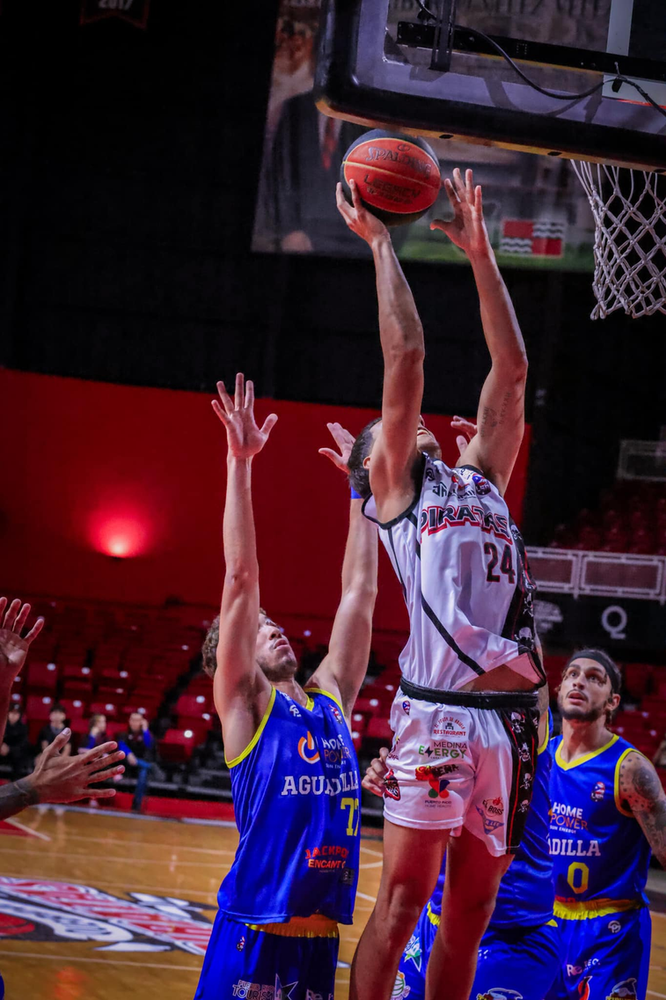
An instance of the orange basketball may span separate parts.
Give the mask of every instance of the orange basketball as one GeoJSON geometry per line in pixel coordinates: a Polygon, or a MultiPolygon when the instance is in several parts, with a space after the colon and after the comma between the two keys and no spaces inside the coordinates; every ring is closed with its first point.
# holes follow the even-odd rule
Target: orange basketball
{"type": "Polygon", "coordinates": [[[366,208],[389,226],[411,222],[420,217],[433,205],[439,194],[441,180],[438,160],[433,150],[423,139],[374,129],[356,140],[345,153],[341,168],[341,180],[347,199],[351,202],[350,179],[355,180],[359,194],[366,208]]]}

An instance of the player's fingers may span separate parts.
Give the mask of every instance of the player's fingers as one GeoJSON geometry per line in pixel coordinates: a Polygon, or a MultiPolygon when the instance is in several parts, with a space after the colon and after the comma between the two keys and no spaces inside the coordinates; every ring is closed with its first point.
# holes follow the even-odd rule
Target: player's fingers
{"type": "Polygon", "coordinates": [[[444,187],[452,207],[456,210],[460,207],[460,199],[455,186],[450,178],[444,178],[444,187]]]}
{"type": "Polygon", "coordinates": [[[19,599],[15,599],[10,604],[5,616],[3,628],[10,630],[13,630],[17,615],[21,606],[21,602],[19,599]]]}
{"type": "Polygon", "coordinates": [[[268,437],[273,427],[278,419],[277,414],[270,414],[265,420],[261,428],[260,433],[268,437]]]}
{"type": "Polygon", "coordinates": [[[351,217],[351,212],[349,204],[345,197],[342,184],[339,181],[336,187],[336,202],[338,209],[346,222],[349,224],[351,217]]]}
{"type": "Polygon", "coordinates": [[[56,756],[68,742],[72,731],[68,728],[64,728],[55,738],[43,751],[43,755],[48,758],[56,756]]]}
{"type": "Polygon", "coordinates": [[[212,400],[211,403],[213,409],[217,416],[220,420],[225,426],[230,425],[230,419],[226,412],[221,407],[217,400],[212,400]]]}
{"type": "Polygon", "coordinates": [[[102,757],[106,757],[116,751],[118,744],[114,741],[109,741],[91,749],[80,755],[78,759],[85,766],[93,763],[102,757]]]}
{"type": "Polygon", "coordinates": [[[465,185],[467,198],[471,205],[474,203],[473,169],[468,168],[465,173],[465,185]]]}
{"type": "Polygon", "coordinates": [[[27,603],[21,607],[15,623],[14,629],[19,636],[23,628],[24,627],[31,609],[31,605],[27,603]]]}
{"type": "Polygon", "coordinates": [[[231,414],[234,408],[233,402],[227,391],[223,381],[218,381],[217,384],[218,394],[226,413],[231,414]]]}
{"type": "Polygon", "coordinates": [[[77,795],[78,798],[88,798],[93,799],[110,798],[116,796],[116,789],[102,789],[86,788],[77,795]]]}
{"type": "Polygon", "coordinates": [[[463,454],[467,447],[468,443],[467,439],[464,435],[460,435],[456,437],[456,444],[458,448],[460,457],[463,454]]]}
{"type": "Polygon", "coordinates": [[[0,599],[0,627],[2,627],[2,622],[5,609],[7,605],[7,598],[3,596],[0,599]]]}
{"type": "Polygon", "coordinates": [[[235,389],[235,400],[234,398],[235,409],[238,410],[242,408],[244,395],[244,374],[239,372],[236,376],[235,389]]]}
{"type": "Polygon", "coordinates": [[[119,765],[113,768],[106,768],[100,771],[90,771],[86,780],[88,784],[92,784],[101,782],[120,774],[121,774],[125,771],[125,767],[123,765],[119,765]]]}
{"type": "Polygon", "coordinates": [[[39,634],[41,632],[45,622],[44,618],[40,617],[35,622],[33,626],[27,634],[24,640],[29,646],[39,634]]]}
{"type": "Polygon", "coordinates": [[[362,780],[361,784],[363,788],[381,798],[384,798],[384,785],[373,776],[366,775],[362,780]]]}
{"type": "Polygon", "coordinates": [[[390,749],[386,747],[381,747],[379,751],[379,759],[384,763],[387,757],[390,752],[390,749]]]}
{"type": "Polygon", "coordinates": [[[252,380],[247,380],[245,388],[245,408],[252,409],[254,402],[255,397],[254,388],[254,384],[252,380]]]}
{"type": "Polygon", "coordinates": [[[355,180],[351,179],[349,183],[351,191],[353,205],[356,210],[361,210],[363,207],[360,195],[358,191],[358,188],[355,180]]]}
{"type": "Polygon", "coordinates": [[[481,215],[483,211],[482,198],[482,190],[481,185],[477,185],[475,189],[475,195],[474,204],[476,211],[481,215]]]}
{"type": "Polygon", "coordinates": [[[453,182],[456,191],[461,201],[464,197],[465,193],[465,187],[460,170],[457,166],[452,172],[453,182]]]}

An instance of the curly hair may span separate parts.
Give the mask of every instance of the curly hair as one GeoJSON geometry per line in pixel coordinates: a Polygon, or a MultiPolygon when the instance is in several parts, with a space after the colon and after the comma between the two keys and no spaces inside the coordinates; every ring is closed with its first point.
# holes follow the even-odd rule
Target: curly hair
{"type": "Polygon", "coordinates": [[[356,438],[352,447],[348,463],[350,485],[364,500],[371,495],[368,469],[363,464],[372,447],[373,441],[372,429],[382,418],[378,417],[369,422],[362,430],[356,438]]]}
{"type": "MultiPolygon", "coordinates": [[[[218,614],[212,622],[205,637],[202,647],[202,663],[204,672],[212,679],[215,673],[217,664],[216,655],[219,642],[219,638],[220,616],[218,614]]],[[[266,611],[260,607],[259,610],[260,615],[267,617],[266,611]]]]}

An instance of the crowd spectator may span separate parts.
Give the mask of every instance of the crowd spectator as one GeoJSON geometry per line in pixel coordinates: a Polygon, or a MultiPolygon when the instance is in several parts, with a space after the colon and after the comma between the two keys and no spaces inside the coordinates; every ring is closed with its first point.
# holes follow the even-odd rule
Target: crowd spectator
{"type": "Polygon", "coordinates": [[[653,764],[658,768],[666,768],[666,736],[662,740],[652,759],[653,764]]]}
{"type": "Polygon", "coordinates": [[[4,737],[0,747],[0,757],[5,759],[11,769],[9,778],[13,781],[29,772],[32,758],[28,736],[28,727],[22,720],[21,709],[13,704],[9,709],[4,737]]]}
{"type": "Polygon", "coordinates": [[[82,749],[91,749],[100,745],[107,740],[106,732],[107,720],[104,714],[99,713],[92,715],[90,720],[88,736],[81,746],[82,749]]]}
{"type": "MultiPolygon", "coordinates": [[[[56,703],[51,710],[49,714],[49,724],[43,727],[40,732],[38,738],[39,752],[43,752],[65,728],[66,722],[66,713],[62,706],[56,703]]],[[[61,752],[62,755],[67,756],[71,755],[72,749],[70,743],[66,743],[61,752]]]]}
{"type": "Polygon", "coordinates": [[[130,714],[127,731],[118,737],[118,745],[126,753],[126,773],[128,777],[135,778],[136,784],[132,805],[133,811],[140,811],[148,786],[149,777],[154,768],[155,754],[155,741],[148,727],[148,721],[139,712],[130,714]]]}

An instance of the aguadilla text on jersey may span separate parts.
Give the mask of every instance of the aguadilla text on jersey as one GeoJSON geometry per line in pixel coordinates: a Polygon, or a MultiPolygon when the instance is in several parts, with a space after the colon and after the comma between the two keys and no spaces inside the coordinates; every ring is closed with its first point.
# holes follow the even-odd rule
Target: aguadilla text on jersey
{"type": "Polygon", "coordinates": [[[218,893],[219,908],[230,917],[253,924],[267,924],[320,914],[343,923],[351,923],[359,869],[360,781],[357,758],[343,713],[333,696],[325,692],[309,690],[307,707],[299,705],[280,691],[273,689],[265,716],[253,740],[241,756],[229,762],[236,821],[241,836],[232,867],[218,893]]]}
{"type": "Polygon", "coordinates": [[[532,607],[536,588],[529,571],[523,540],[498,489],[475,468],[467,465],[452,470],[443,462],[424,455],[421,487],[412,505],[402,515],[385,524],[378,521],[374,497],[367,498],[363,509],[366,516],[379,524],[380,534],[402,587],[410,618],[410,637],[399,659],[403,676],[414,683],[442,690],[457,690],[479,675],[505,664],[537,683],[544,678],[538,654],[532,607]]]}
{"type": "Polygon", "coordinates": [[[553,758],[549,843],[554,872],[557,915],[565,918],[575,916],[594,905],[605,906],[609,910],[646,905],[645,887],[650,856],[650,847],[638,823],[621,801],[619,793],[619,772],[622,760],[636,748],[614,734],[604,748],[568,762],[561,755],[562,737],[555,738],[550,745],[553,758]]]}

